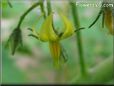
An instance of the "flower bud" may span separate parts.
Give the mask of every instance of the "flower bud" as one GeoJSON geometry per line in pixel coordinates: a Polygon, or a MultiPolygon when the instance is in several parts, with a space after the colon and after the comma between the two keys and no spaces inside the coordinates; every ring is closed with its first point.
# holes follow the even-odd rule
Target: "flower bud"
{"type": "Polygon", "coordinates": [[[13,56],[16,50],[20,43],[22,46],[22,34],[20,29],[18,28],[17,28],[15,29],[14,30],[10,36],[8,40],[8,44],[10,44],[12,54],[13,56]]]}

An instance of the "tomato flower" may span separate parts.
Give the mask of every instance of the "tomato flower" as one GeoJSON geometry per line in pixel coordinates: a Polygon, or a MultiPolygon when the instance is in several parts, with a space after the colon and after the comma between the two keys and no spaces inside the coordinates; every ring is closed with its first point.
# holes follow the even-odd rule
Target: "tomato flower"
{"type": "Polygon", "coordinates": [[[51,13],[45,20],[42,25],[39,31],[40,32],[35,32],[33,28],[33,32],[36,34],[32,34],[37,38],[43,42],[48,42],[49,44],[50,51],[52,55],[55,65],[55,66],[59,67],[60,66],[60,62],[61,48],[59,41],[69,37],[75,32],[73,25],[67,18],[67,16],[66,18],[63,14],[59,13],[60,16],[62,21],[64,24],[64,26],[62,32],[59,34],[56,33],[52,25],[53,19],[53,13],[51,13]]]}

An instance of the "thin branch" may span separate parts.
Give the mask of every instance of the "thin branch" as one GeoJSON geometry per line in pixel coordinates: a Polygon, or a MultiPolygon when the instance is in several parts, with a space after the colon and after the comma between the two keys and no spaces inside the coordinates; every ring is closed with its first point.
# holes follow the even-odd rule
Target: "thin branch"
{"type": "MultiPolygon", "coordinates": [[[[79,57],[81,69],[81,72],[82,76],[88,75],[87,74],[84,58],[83,49],[82,45],[81,36],[81,32],[79,31],[75,34],[78,36],[76,36],[78,48],[79,57]]],[[[75,2],[70,1],[72,2],[68,3],[70,4],[73,18],[74,20],[75,27],[78,28],[80,27],[78,16],[77,10],[75,2]]],[[[76,29],[76,31],[77,31],[77,30],[76,29]]]]}
{"type": "Polygon", "coordinates": [[[88,27],[90,28],[95,24],[101,15],[103,11],[101,10],[103,9],[101,9],[98,14],[98,15],[91,25],[88,27]]]}
{"type": "Polygon", "coordinates": [[[81,27],[83,28],[76,29],[74,32],[80,31],[81,30],[86,28],[81,27]]]}
{"type": "Polygon", "coordinates": [[[47,1],[47,6],[48,14],[49,16],[52,11],[51,6],[51,4],[49,0],[48,0],[47,1]]]}
{"type": "Polygon", "coordinates": [[[39,5],[41,4],[38,2],[34,4],[21,16],[17,27],[20,27],[26,15],[35,8],[39,5]]]}
{"type": "Polygon", "coordinates": [[[46,13],[44,9],[44,6],[43,1],[45,0],[40,0],[40,5],[41,11],[44,15],[44,20],[46,17],[46,13]]]}

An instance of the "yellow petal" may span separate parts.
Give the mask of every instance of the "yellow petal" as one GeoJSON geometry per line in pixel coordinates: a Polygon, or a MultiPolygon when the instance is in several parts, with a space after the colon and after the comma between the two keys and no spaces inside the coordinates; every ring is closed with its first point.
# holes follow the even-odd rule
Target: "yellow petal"
{"type": "Polygon", "coordinates": [[[63,32],[63,36],[62,34],[61,39],[62,39],[66,38],[70,36],[74,33],[74,29],[73,25],[70,21],[69,19],[68,21],[68,18],[62,14],[60,13],[59,13],[62,20],[64,24],[63,32]]]}
{"type": "Polygon", "coordinates": [[[39,37],[41,41],[53,41],[57,40],[58,37],[54,31],[52,25],[53,18],[53,14],[51,13],[46,19],[42,25],[39,33],[39,37]]]}
{"type": "Polygon", "coordinates": [[[104,18],[106,19],[104,19],[106,27],[107,27],[110,33],[110,34],[114,35],[114,20],[113,22],[114,18],[113,20],[114,16],[113,18],[112,10],[108,8],[105,8],[105,14],[104,18]]]}
{"type": "Polygon", "coordinates": [[[57,42],[49,42],[50,51],[52,55],[54,62],[55,66],[58,67],[60,66],[59,59],[60,61],[60,54],[61,50],[59,42],[55,41],[57,42]]]}

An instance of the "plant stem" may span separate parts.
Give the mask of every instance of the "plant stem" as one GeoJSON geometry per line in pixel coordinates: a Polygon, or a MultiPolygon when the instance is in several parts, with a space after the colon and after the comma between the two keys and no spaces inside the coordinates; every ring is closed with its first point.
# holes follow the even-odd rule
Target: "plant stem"
{"type": "Polygon", "coordinates": [[[38,2],[34,4],[21,16],[17,27],[20,28],[21,25],[26,15],[36,7],[41,4],[38,2]]]}
{"type": "Polygon", "coordinates": [[[41,0],[39,1],[40,3],[41,12],[44,13],[44,20],[46,17],[46,13],[44,9],[44,5],[43,1],[45,0],[41,0]]]}
{"type": "Polygon", "coordinates": [[[48,15],[52,12],[50,0],[47,0],[47,5],[48,15]]]}
{"type": "MultiPolygon", "coordinates": [[[[83,50],[81,38],[81,32],[79,30],[76,34],[77,43],[78,47],[79,59],[80,59],[81,73],[84,77],[86,74],[85,62],[84,61],[83,50]]],[[[75,2],[70,2],[72,13],[72,14],[74,21],[75,26],[77,29],[81,27],[80,26],[78,16],[77,10],[75,2]]]]}
{"type": "MultiPolygon", "coordinates": [[[[49,16],[52,11],[50,0],[47,0],[47,6],[48,14],[49,16]]],[[[54,23],[52,21],[52,26],[55,32],[56,32],[55,28],[54,27],[54,23]]]]}

